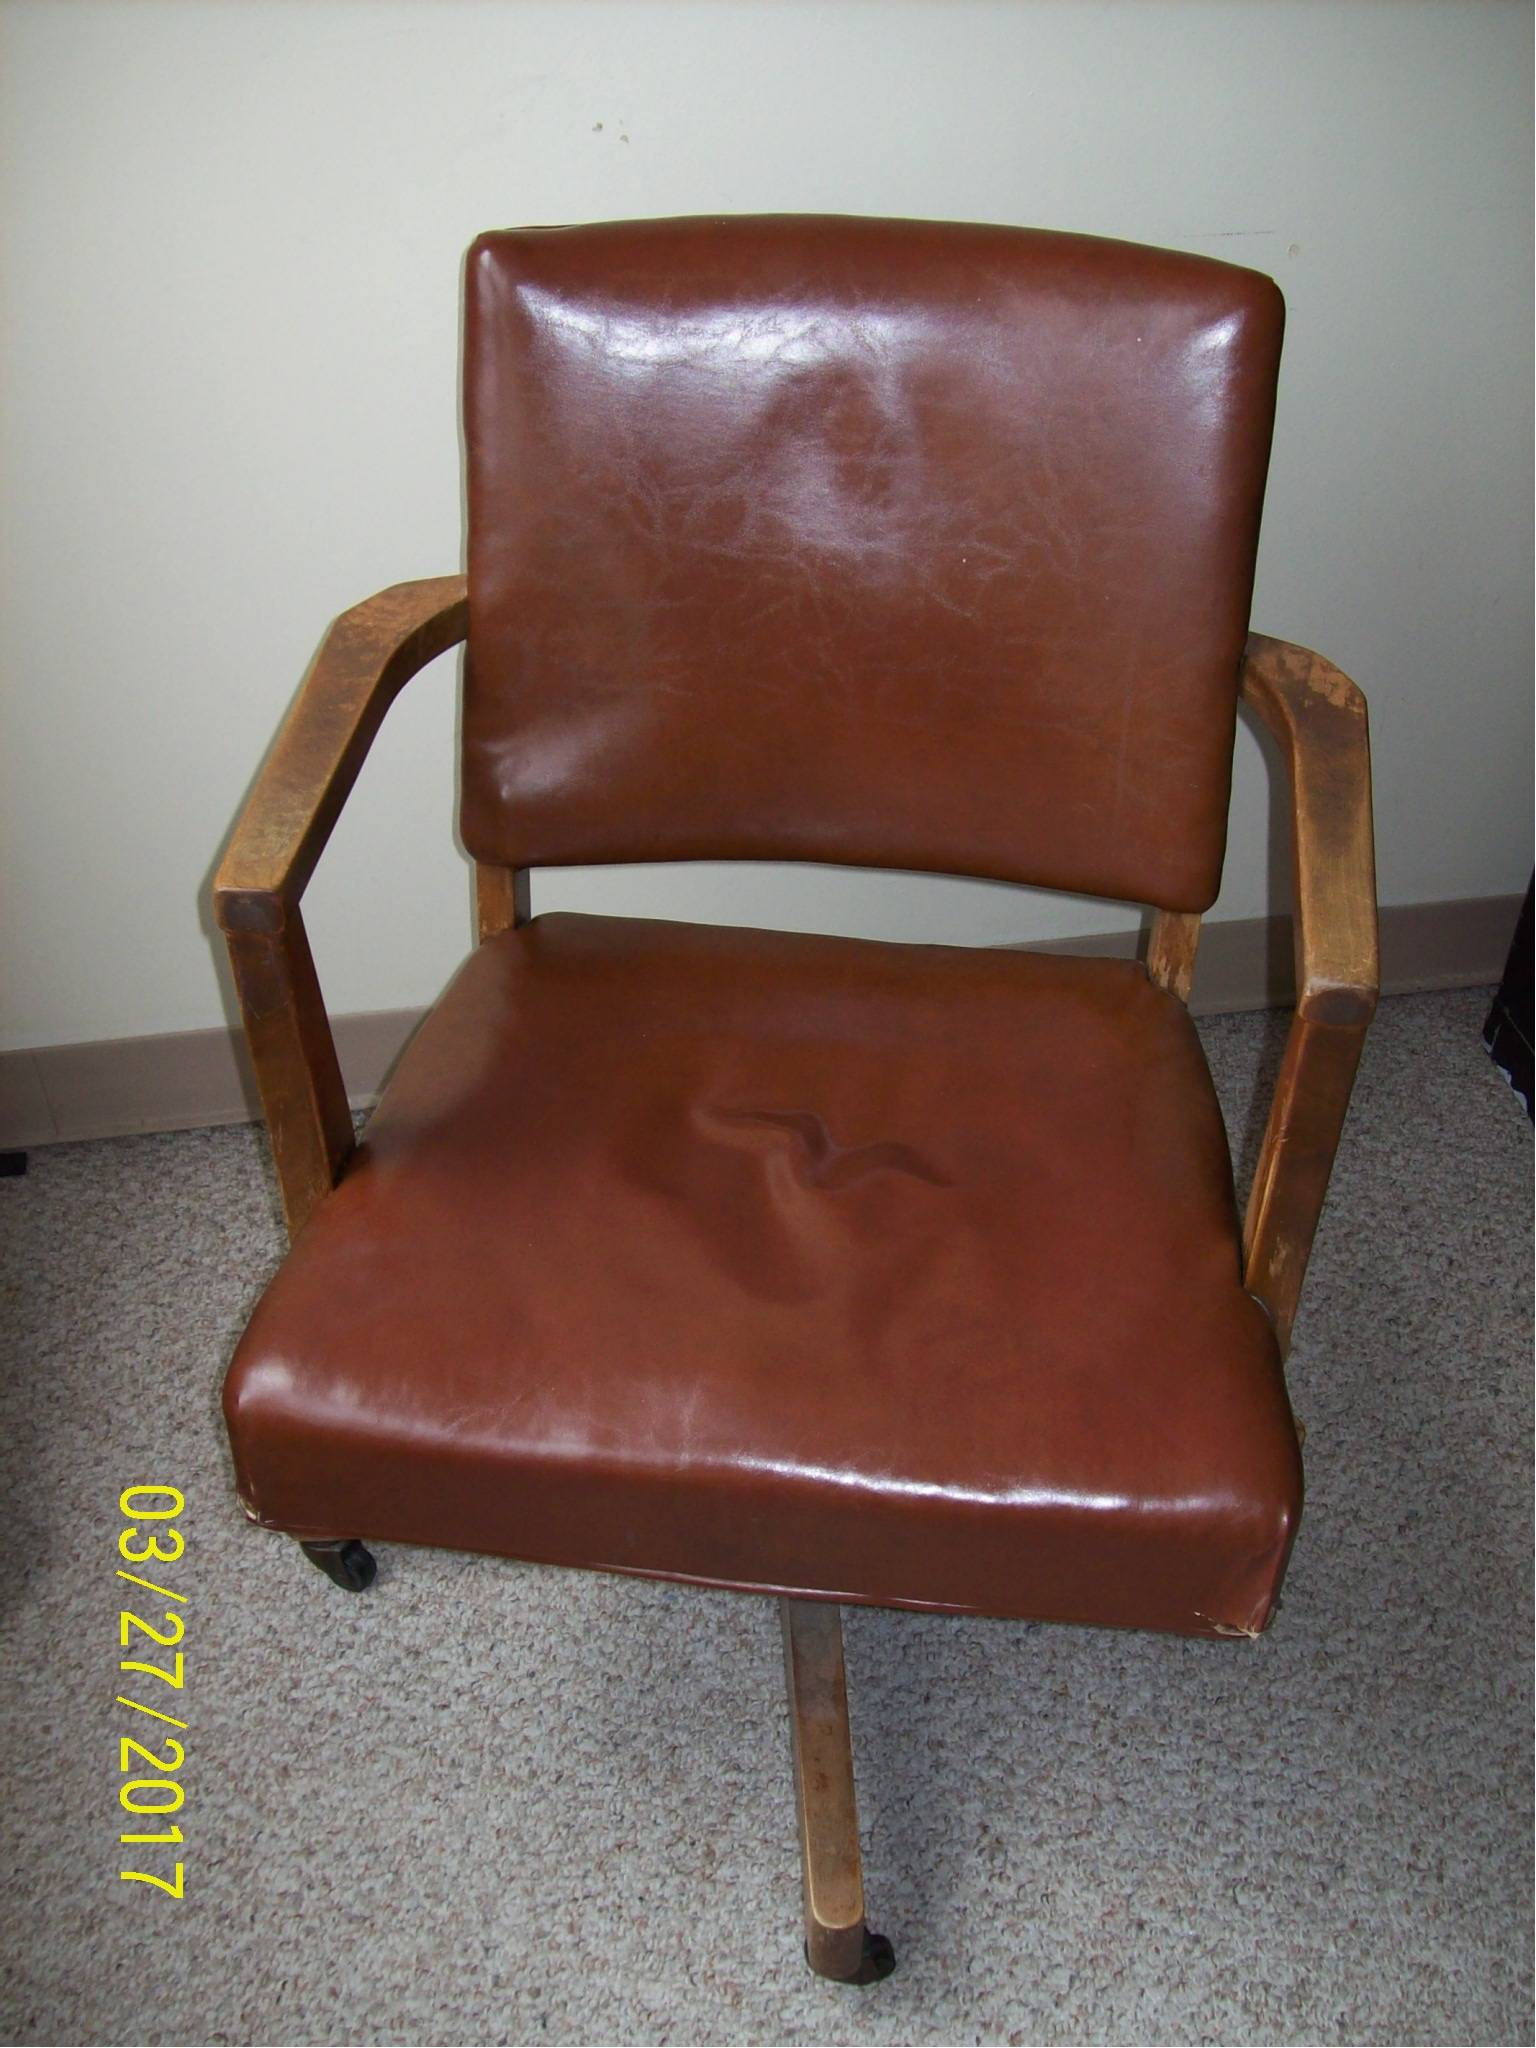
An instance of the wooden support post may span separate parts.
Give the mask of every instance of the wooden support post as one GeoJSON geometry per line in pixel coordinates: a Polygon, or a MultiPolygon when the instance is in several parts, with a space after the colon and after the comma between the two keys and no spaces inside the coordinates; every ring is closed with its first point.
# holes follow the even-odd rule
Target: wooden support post
{"type": "Polygon", "coordinates": [[[793,1741],[797,1805],[803,1871],[806,1957],[812,1969],[825,1977],[858,1984],[876,1983],[895,1967],[890,1941],[870,1933],[866,1926],[840,1612],[836,1604],[785,1599],[780,1602],[793,1741]]]}
{"type": "Polygon", "coordinates": [[[481,942],[507,929],[527,923],[530,913],[528,871],[477,863],[475,869],[476,906],[478,937],[481,942]]]}
{"type": "Polygon", "coordinates": [[[1192,984],[1201,926],[1201,915],[1159,911],[1154,912],[1145,964],[1150,979],[1187,1005],[1192,984]]]}

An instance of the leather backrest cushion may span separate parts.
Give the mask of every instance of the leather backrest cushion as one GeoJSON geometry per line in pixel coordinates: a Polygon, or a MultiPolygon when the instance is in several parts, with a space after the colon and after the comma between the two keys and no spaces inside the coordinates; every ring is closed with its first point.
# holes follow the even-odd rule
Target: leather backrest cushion
{"type": "Polygon", "coordinates": [[[476,860],[513,866],[695,857],[806,859],[983,875],[1198,911],[1215,899],[1224,848],[1236,698],[1271,429],[1284,305],[1272,280],[1198,257],[1091,238],[988,226],[788,215],[681,219],[489,233],[468,256],[466,355],[470,628],[463,727],[462,834],[476,860]]]}

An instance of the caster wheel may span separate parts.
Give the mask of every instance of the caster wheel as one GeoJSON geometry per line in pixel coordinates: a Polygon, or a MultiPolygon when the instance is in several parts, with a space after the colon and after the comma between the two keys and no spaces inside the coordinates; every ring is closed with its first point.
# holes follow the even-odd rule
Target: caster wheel
{"type": "MultiPolygon", "coordinates": [[[[856,1986],[865,1986],[882,1981],[894,1972],[896,1959],[893,1945],[886,1936],[870,1932],[866,1927],[861,1963],[853,1975],[839,1980],[856,1986]]],[[[808,1945],[806,1951],[807,1964],[813,1968],[808,1945]]]]}
{"type": "Polygon", "coordinates": [[[866,1930],[863,1959],[859,1971],[851,1981],[861,1986],[877,1983],[890,1976],[895,1968],[896,1958],[892,1942],[883,1935],[866,1930]]]}
{"type": "Polygon", "coordinates": [[[374,1582],[377,1570],[376,1560],[360,1541],[351,1540],[332,1544],[300,1544],[304,1554],[340,1588],[355,1593],[364,1591],[374,1582]]]}

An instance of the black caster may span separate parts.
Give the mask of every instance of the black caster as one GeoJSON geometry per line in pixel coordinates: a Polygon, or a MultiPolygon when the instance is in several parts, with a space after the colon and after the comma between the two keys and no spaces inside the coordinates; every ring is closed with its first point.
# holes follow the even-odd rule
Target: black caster
{"type": "MultiPolygon", "coordinates": [[[[894,1972],[896,1961],[894,1948],[889,1938],[881,1934],[873,1933],[866,1928],[861,1961],[856,1971],[850,1976],[835,1980],[858,1986],[865,1986],[881,1982],[894,1972]]],[[[807,1964],[812,1963],[808,1944],[806,1951],[807,1964]]]]}
{"type": "Polygon", "coordinates": [[[896,1958],[892,1942],[884,1935],[870,1932],[866,1928],[863,1957],[859,1971],[850,1981],[859,1986],[877,1983],[890,1976],[895,1968],[896,1958]]]}
{"type": "Polygon", "coordinates": [[[377,1566],[374,1557],[360,1541],[348,1540],[329,1543],[301,1543],[300,1547],[311,1562],[343,1590],[356,1593],[366,1590],[376,1578],[377,1566]]]}

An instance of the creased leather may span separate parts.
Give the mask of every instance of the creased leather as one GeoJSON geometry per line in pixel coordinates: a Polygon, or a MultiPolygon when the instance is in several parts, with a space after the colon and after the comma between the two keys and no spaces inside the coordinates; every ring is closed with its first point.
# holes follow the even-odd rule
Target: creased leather
{"type": "Polygon", "coordinates": [[[1215,900],[1224,847],[1235,707],[1270,438],[1283,308],[1271,279],[1203,258],[1084,237],[987,226],[799,216],[651,221],[489,234],[468,255],[465,373],[470,609],[461,824],[475,858],[509,866],[696,857],[809,859],[996,876],[1197,912],[1215,900]]]}
{"type": "Polygon", "coordinates": [[[763,1590],[1200,1634],[1262,1626],[1282,1575],[1301,1500],[1297,1446],[1270,1326],[1243,1287],[1226,1136],[1189,1016],[1131,963],[559,915],[498,936],[475,951],[398,1066],[349,1173],[308,1224],[252,1319],[226,1383],[226,1409],[242,1495],[257,1518],[296,1533],[377,1537],[763,1590]]]}

